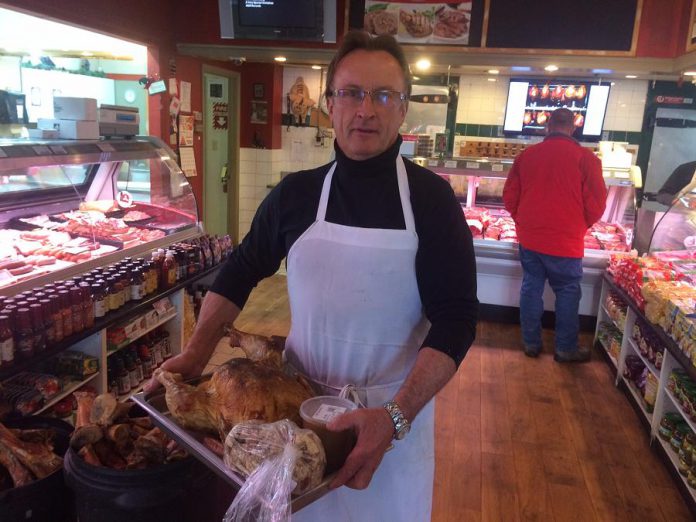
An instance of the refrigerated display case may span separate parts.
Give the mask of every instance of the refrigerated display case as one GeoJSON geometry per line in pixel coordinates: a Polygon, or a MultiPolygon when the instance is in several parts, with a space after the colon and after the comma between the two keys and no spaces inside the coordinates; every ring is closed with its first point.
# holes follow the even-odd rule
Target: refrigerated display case
{"type": "Polygon", "coordinates": [[[191,187],[176,162],[175,154],[157,137],[140,137],[132,139],[95,141],[0,141],[0,296],[12,295],[57,279],[63,279],[118,260],[127,256],[132,257],[200,234],[198,211],[191,187]]]}
{"type": "MultiPolygon", "coordinates": [[[[415,162],[430,169],[449,181],[462,206],[473,234],[477,265],[478,297],[481,304],[510,307],[519,307],[519,293],[522,277],[514,224],[509,214],[504,208],[502,194],[505,181],[513,163],[513,159],[469,158],[444,160],[423,158],[414,158],[415,162]]],[[[596,317],[602,275],[612,251],[631,249],[635,216],[635,188],[640,185],[640,169],[634,166],[629,168],[606,168],[603,172],[608,191],[606,210],[600,221],[588,232],[583,263],[582,297],[579,311],[580,315],[596,317]]],[[[554,295],[548,286],[544,294],[544,310],[554,311],[554,295]]]]}

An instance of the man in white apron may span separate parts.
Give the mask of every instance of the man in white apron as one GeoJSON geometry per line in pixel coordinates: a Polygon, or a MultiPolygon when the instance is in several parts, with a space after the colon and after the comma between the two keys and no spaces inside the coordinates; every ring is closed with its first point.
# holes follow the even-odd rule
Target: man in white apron
{"type": "MultiPolygon", "coordinates": [[[[324,521],[430,521],[434,466],[434,395],[449,381],[474,338],[477,307],[472,239],[450,187],[432,173],[409,162],[409,172],[397,149],[401,141],[398,131],[405,118],[410,84],[408,65],[401,50],[392,37],[371,38],[365,33],[348,33],[326,75],[328,107],[336,135],[337,162],[321,174],[315,213],[287,250],[288,285],[292,322],[285,349],[286,362],[312,381],[323,393],[336,395],[347,383],[353,386],[364,407],[333,419],[328,428],[338,430],[353,429],[357,436],[356,445],[330,486],[335,490],[293,515],[293,520],[324,521]],[[384,193],[386,211],[381,215],[379,206],[372,203],[367,227],[360,204],[342,212],[341,194],[362,183],[384,193]],[[423,241],[435,248],[451,249],[457,271],[448,269],[446,259],[439,260],[448,277],[437,275],[439,264],[423,271],[419,251],[423,241]],[[411,184],[425,183],[439,194],[411,194],[411,184]],[[418,234],[412,199],[419,201],[422,234],[418,234]],[[327,207],[340,216],[340,223],[327,219],[327,207]],[[428,214],[433,215],[435,231],[427,231],[428,214]],[[440,294],[446,296],[443,303],[434,304],[440,294]],[[439,213],[450,217],[438,221],[439,213]],[[373,226],[385,222],[389,227],[373,226]]],[[[225,324],[241,311],[235,302],[244,301],[225,285],[264,259],[257,251],[280,252],[274,242],[293,234],[293,218],[304,206],[282,204],[311,190],[312,173],[301,172],[259,209],[251,231],[238,250],[234,271],[225,267],[205,299],[197,329],[185,352],[165,363],[168,370],[193,375],[201,372],[225,324]],[[275,212],[285,219],[274,219],[275,200],[282,210],[275,212]],[[265,234],[269,227],[278,233],[265,234]]],[[[362,188],[366,207],[375,197],[370,188],[362,188]]]]}

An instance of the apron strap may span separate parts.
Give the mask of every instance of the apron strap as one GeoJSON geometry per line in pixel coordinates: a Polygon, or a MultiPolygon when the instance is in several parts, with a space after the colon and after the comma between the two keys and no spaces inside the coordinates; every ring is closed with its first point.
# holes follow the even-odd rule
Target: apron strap
{"type": "Polygon", "coordinates": [[[316,222],[321,222],[325,221],[327,207],[330,190],[333,174],[336,168],[337,162],[334,162],[332,166],[326,176],[324,180],[318,208],[316,218],[316,222]]]}
{"type": "Polygon", "coordinates": [[[397,178],[399,191],[406,229],[415,235],[416,233],[414,217],[410,200],[410,192],[406,170],[402,156],[398,154],[396,161],[397,178]]]}
{"type": "MultiPolygon", "coordinates": [[[[398,155],[396,160],[397,180],[401,203],[406,229],[414,234],[416,233],[414,217],[410,200],[410,190],[404,162],[402,156],[398,155]]],[[[331,184],[337,163],[335,161],[324,179],[316,219],[317,223],[325,221],[331,184]]]]}

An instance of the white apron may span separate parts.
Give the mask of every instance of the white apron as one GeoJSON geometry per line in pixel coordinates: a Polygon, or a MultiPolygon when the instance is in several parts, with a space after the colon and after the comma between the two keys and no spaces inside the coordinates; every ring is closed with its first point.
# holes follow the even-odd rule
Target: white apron
{"type": "MultiPolygon", "coordinates": [[[[366,407],[378,407],[393,398],[412,367],[430,325],[423,313],[415,272],[415,259],[418,245],[404,160],[398,155],[396,162],[399,192],[407,230],[374,229],[344,226],[327,222],[325,218],[335,163],[325,178],[315,221],[294,244],[288,254],[288,288],[292,317],[291,330],[286,342],[286,361],[310,379],[328,394],[337,395],[344,385],[352,384],[366,407]]],[[[434,467],[434,401],[430,401],[419,414],[405,440],[394,442],[394,449],[387,452],[366,491],[341,487],[293,515],[293,521],[333,522],[430,521],[434,467]]]]}

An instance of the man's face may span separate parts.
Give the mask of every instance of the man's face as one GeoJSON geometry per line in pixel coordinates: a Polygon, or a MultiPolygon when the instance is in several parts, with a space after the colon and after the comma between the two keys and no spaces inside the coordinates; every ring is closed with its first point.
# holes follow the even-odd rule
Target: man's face
{"type": "MultiPolygon", "coordinates": [[[[339,146],[348,157],[354,160],[364,160],[377,156],[389,148],[395,141],[407,110],[407,102],[400,101],[383,105],[375,102],[367,94],[361,103],[332,96],[328,98],[329,112],[339,146]]],[[[332,89],[390,90],[406,94],[405,78],[396,59],[385,51],[373,51],[357,50],[350,53],[340,61],[335,73],[332,89]]]]}

